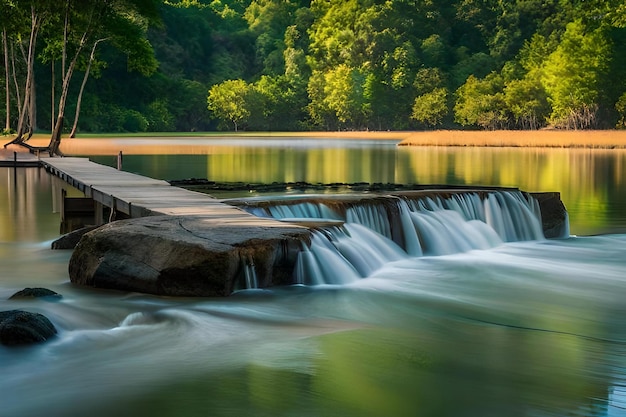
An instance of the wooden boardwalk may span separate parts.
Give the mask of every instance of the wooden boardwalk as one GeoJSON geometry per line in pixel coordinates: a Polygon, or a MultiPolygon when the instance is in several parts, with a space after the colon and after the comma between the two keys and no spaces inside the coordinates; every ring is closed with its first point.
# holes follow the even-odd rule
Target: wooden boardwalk
{"type": "Polygon", "coordinates": [[[168,215],[200,215],[211,218],[248,220],[255,219],[262,220],[236,207],[222,203],[209,195],[172,186],[166,181],[149,178],[92,162],[87,158],[66,157],[62,158],[41,157],[41,163],[47,171],[63,180],[83,193],[97,203],[122,213],[132,218],[163,214],[168,215]]]}

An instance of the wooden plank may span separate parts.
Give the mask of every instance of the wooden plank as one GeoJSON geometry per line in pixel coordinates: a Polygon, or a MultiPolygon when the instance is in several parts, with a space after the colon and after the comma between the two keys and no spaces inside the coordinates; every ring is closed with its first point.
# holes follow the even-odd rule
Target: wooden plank
{"type": "Polygon", "coordinates": [[[237,207],[222,203],[209,195],[172,186],[166,181],[158,180],[119,170],[92,162],[85,158],[65,157],[67,158],[42,158],[41,162],[48,172],[62,179],[69,184],[81,191],[96,202],[132,217],[142,217],[153,214],[176,215],[198,215],[213,219],[227,219],[231,221],[240,222],[244,220],[248,223],[262,220],[237,207]]]}

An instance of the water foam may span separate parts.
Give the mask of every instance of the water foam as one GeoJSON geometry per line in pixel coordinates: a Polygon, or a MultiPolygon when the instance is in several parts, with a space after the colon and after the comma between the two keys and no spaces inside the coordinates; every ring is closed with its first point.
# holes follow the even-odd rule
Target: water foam
{"type": "Polygon", "coordinates": [[[318,201],[282,204],[278,202],[265,208],[254,208],[254,214],[281,219],[304,218],[322,220],[344,221],[343,225],[333,225],[314,230],[311,245],[304,245],[299,255],[294,274],[297,283],[308,285],[333,284],[346,284],[368,276],[386,264],[407,257],[436,256],[493,248],[506,242],[544,240],[539,203],[533,198],[519,191],[493,191],[486,193],[453,193],[446,197],[393,197],[364,200],[358,204],[350,203],[345,206],[318,201]]]}

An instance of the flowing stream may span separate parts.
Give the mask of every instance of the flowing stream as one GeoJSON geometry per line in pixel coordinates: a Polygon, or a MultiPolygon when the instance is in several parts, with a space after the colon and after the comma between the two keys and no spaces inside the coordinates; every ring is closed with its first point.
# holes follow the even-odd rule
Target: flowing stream
{"type": "MultiPolygon", "coordinates": [[[[331,225],[321,227],[314,232],[311,245],[304,244],[296,265],[296,282],[307,285],[332,284],[347,284],[369,276],[378,269],[389,263],[408,257],[437,256],[495,247],[507,242],[543,239],[540,208],[536,200],[517,191],[498,191],[489,193],[483,198],[476,192],[453,194],[448,197],[418,198],[379,197],[378,201],[368,200],[348,206],[342,214],[322,202],[309,201],[303,202],[284,202],[280,198],[264,208],[255,208],[253,202],[248,201],[246,207],[251,213],[261,217],[270,217],[289,222],[308,221],[312,220],[331,225]]],[[[561,237],[569,237],[569,230],[566,226],[561,237]]],[[[326,197],[332,205],[333,198],[326,197]]]]}
{"type": "MultiPolygon", "coordinates": [[[[397,200],[398,218],[391,225],[376,206],[356,206],[341,211],[325,204],[274,204],[268,209],[253,209],[255,214],[285,219],[306,218],[337,222],[318,230],[311,246],[303,247],[297,273],[301,285],[256,290],[254,269],[245,274],[249,288],[224,299],[163,297],[76,287],[69,282],[66,267],[72,251],[50,251],[50,242],[58,236],[59,216],[54,211],[59,184],[39,169],[0,169],[0,308],[39,312],[49,317],[60,333],[46,344],[19,348],[0,347],[0,416],[346,416],[626,416],[626,234],[604,232],[624,230],[623,212],[611,214],[622,205],[625,186],[614,170],[600,175],[612,179],[610,199],[589,205],[581,199],[572,215],[571,234],[549,241],[540,236],[535,203],[516,192],[435,200],[397,200]],[[45,287],[63,294],[62,300],[7,300],[13,293],[25,287],[45,287]],[[599,224],[580,216],[593,217],[601,205],[606,208],[599,224]],[[579,233],[593,228],[593,236],[579,233]]],[[[394,171],[409,173],[411,165],[394,167],[394,171]]],[[[325,163],[335,165],[334,147],[325,163]]],[[[370,151],[358,148],[356,159],[370,151]]]]}

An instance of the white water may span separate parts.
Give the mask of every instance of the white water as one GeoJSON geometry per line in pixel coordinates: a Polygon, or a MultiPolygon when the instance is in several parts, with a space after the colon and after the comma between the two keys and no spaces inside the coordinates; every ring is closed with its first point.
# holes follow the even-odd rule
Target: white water
{"type": "MultiPolygon", "coordinates": [[[[319,415],[427,417],[445,415],[517,415],[520,406],[539,416],[619,416],[626,403],[625,382],[626,322],[626,235],[547,240],[505,243],[494,248],[440,256],[411,257],[384,239],[388,252],[376,259],[358,250],[350,263],[364,269],[358,273],[330,268],[333,274],[350,276],[349,285],[283,288],[239,293],[229,299],[181,299],[92,290],[69,285],[65,273],[69,252],[51,252],[43,245],[24,245],[3,261],[5,279],[1,292],[3,309],[21,308],[46,314],[54,323],[60,334],[45,345],[17,349],[0,347],[0,415],[8,417],[51,416],[198,416],[202,415],[309,416],[319,415]],[[64,294],[62,301],[7,301],[8,296],[23,286],[45,286],[64,294]],[[19,266],[36,256],[39,265],[19,266]]],[[[353,223],[345,228],[360,239],[369,238],[370,230],[353,223]]],[[[325,276],[324,263],[315,263],[316,276],[325,276]]],[[[316,244],[328,249],[328,238],[318,235],[316,244]]]]}
{"type": "Polygon", "coordinates": [[[286,220],[297,218],[308,218],[346,221],[342,226],[334,226],[315,232],[310,247],[304,245],[299,257],[295,273],[296,282],[307,285],[334,284],[347,284],[368,276],[386,264],[406,257],[439,256],[497,247],[505,242],[512,242],[544,239],[541,224],[541,215],[537,201],[531,197],[527,199],[520,191],[498,191],[490,193],[483,199],[476,193],[453,194],[450,198],[426,198],[407,200],[390,197],[390,202],[398,207],[400,233],[393,230],[393,221],[382,203],[374,201],[350,206],[343,215],[322,202],[316,203],[309,202],[285,204],[277,203],[264,209],[251,209],[253,213],[286,220]],[[393,236],[402,236],[401,245],[394,243],[393,236]]]}

